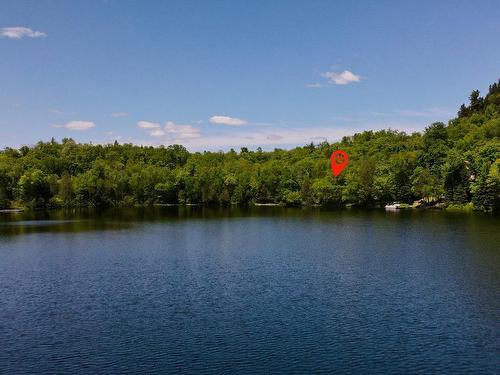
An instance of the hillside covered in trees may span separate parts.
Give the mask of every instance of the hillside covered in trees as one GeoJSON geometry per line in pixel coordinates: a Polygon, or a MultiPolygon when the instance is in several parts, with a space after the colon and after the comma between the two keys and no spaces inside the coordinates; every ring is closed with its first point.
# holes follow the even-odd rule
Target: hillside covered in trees
{"type": "Polygon", "coordinates": [[[440,200],[445,204],[468,204],[479,210],[497,212],[500,208],[500,81],[490,86],[488,93],[482,98],[477,90],[470,95],[469,105],[462,105],[457,116],[446,124],[438,122],[427,127],[425,132],[409,134],[393,130],[367,131],[347,137],[336,143],[312,144],[290,150],[276,149],[272,152],[252,151],[242,147],[241,151],[190,153],[181,145],[154,148],[115,143],[108,145],[77,144],[71,139],[39,143],[32,147],[24,146],[19,149],[7,148],[0,152],[0,207],[100,207],[163,204],[212,204],[216,205],[270,203],[300,206],[317,205],[335,207],[350,205],[368,207],[378,206],[395,201],[410,203],[419,199],[430,201],[440,200]],[[349,165],[339,177],[333,178],[329,164],[330,153],[336,149],[346,150],[350,158],[349,165]]]}

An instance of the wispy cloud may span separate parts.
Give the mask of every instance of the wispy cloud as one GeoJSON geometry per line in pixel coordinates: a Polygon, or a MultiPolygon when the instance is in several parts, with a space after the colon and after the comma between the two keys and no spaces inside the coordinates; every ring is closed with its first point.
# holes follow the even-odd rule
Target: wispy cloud
{"type": "Polygon", "coordinates": [[[231,126],[237,126],[246,125],[247,121],[238,118],[220,115],[216,115],[211,117],[210,117],[209,121],[214,124],[226,125],[231,126]]]}
{"type": "Polygon", "coordinates": [[[339,139],[345,135],[352,134],[352,129],[349,130],[331,127],[282,128],[278,127],[264,131],[252,131],[235,133],[213,134],[206,135],[189,140],[185,147],[194,150],[209,150],[226,149],[246,146],[247,147],[258,147],[258,146],[271,148],[275,146],[288,146],[303,145],[313,141],[315,142],[325,140],[334,141],[339,139]]]}
{"type": "Polygon", "coordinates": [[[351,122],[356,121],[356,119],[350,116],[333,116],[329,118],[332,120],[346,122],[351,122]]]}
{"type": "Polygon", "coordinates": [[[428,117],[450,116],[454,114],[453,112],[448,109],[435,107],[436,108],[431,108],[420,110],[402,110],[396,111],[398,115],[405,116],[428,117]]]}
{"type": "Polygon", "coordinates": [[[425,130],[426,121],[395,120],[369,121],[360,119],[345,125],[340,126],[332,124],[330,119],[325,124],[292,125],[287,122],[261,127],[245,127],[235,128],[231,130],[219,128],[215,132],[213,127],[204,132],[194,126],[176,124],[170,121],[163,125],[146,121],[139,122],[138,127],[144,130],[150,138],[141,140],[137,139],[131,141],[137,144],[154,146],[174,144],[181,144],[193,151],[213,150],[227,150],[231,148],[246,147],[262,147],[267,150],[276,147],[288,148],[307,144],[311,142],[319,143],[323,141],[334,142],[339,140],[344,136],[349,136],[367,130],[395,129],[409,133],[425,130]]]}
{"type": "Polygon", "coordinates": [[[427,108],[418,110],[410,109],[396,110],[389,112],[371,112],[372,115],[386,117],[430,117],[436,118],[449,117],[454,115],[454,111],[447,108],[439,107],[435,107],[431,108],[427,108]]]}
{"type": "Polygon", "coordinates": [[[88,130],[95,127],[95,123],[88,121],[83,121],[77,120],[79,121],[74,121],[68,122],[65,126],[66,129],[79,131],[83,131],[88,130]]]}
{"type": "Polygon", "coordinates": [[[0,36],[13,39],[34,38],[46,37],[47,35],[46,33],[39,31],[35,31],[30,28],[19,26],[15,27],[7,27],[0,29],[0,36]]]}
{"type": "Polygon", "coordinates": [[[154,139],[140,142],[141,144],[154,145],[180,143],[192,150],[211,150],[226,149],[245,146],[254,147],[262,146],[263,147],[304,145],[312,141],[317,142],[325,140],[333,141],[341,138],[342,136],[352,134],[352,129],[324,126],[319,126],[292,128],[285,126],[274,126],[266,129],[248,130],[240,131],[222,132],[202,134],[200,130],[189,125],[179,125],[171,122],[167,122],[164,127],[160,127],[151,129],[145,129],[154,139]]]}
{"type": "Polygon", "coordinates": [[[138,128],[143,129],[156,129],[160,128],[160,124],[146,121],[139,121],[137,124],[138,128]]]}
{"type": "Polygon", "coordinates": [[[275,141],[283,139],[283,137],[279,135],[275,134],[271,134],[266,137],[267,140],[275,141]]]}
{"type": "Polygon", "coordinates": [[[313,83],[305,85],[309,88],[320,88],[324,87],[323,84],[319,83],[313,83]]]}
{"type": "Polygon", "coordinates": [[[128,116],[128,113],[126,112],[113,112],[112,114],[111,112],[111,117],[117,118],[126,117],[128,116]]]}
{"type": "Polygon", "coordinates": [[[67,112],[57,109],[49,109],[48,112],[57,115],[73,115],[76,113],[74,112],[67,112]]]}
{"type": "Polygon", "coordinates": [[[357,75],[348,70],[345,70],[341,72],[337,72],[334,70],[325,72],[320,75],[328,79],[328,83],[336,85],[344,85],[352,83],[360,82],[363,78],[359,75],[357,75]]]}

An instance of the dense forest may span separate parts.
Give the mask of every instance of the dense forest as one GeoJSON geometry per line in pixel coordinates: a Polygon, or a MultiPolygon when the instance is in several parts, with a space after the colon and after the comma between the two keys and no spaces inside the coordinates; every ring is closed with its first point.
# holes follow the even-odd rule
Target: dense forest
{"type": "Polygon", "coordinates": [[[489,91],[483,98],[476,89],[470,96],[468,105],[461,105],[457,117],[446,123],[436,122],[427,127],[423,133],[408,134],[395,130],[367,131],[347,137],[336,143],[311,144],[290,150],[276,149],[272,152],[252,151],[242,147],[240,151],[191,153],[179,145],[164,147],[146,147],[115,143],[107,145],[77,144],[71,139],[39,143],[32,147],[24,146],[19,149],[7,148],[0,152],[0,207],[96,207],[164,204],[212,204],[216,205],[270,203],[300,206],[316,205],[338,207],[349,205],[368,207],[380,206],[393,201],[411,203],[418,199],[431,205],[437,202],[444,206],[464,205],[485,211],[498,211],[500,207],[500,81],[490,86],[489,91]],[[334,149],[343,149],[349,154],[349,165],[340,176],[333,178],[328,159],[334,149]]]}

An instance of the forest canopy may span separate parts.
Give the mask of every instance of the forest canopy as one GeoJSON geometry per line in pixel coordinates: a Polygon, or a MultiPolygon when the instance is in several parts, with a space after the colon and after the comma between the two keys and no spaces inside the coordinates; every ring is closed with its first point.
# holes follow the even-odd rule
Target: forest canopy
{"type": "Polygon", "coordinates": [[[150,147],[114,143],[106,145],[78,144],[71,139],[38,143],[32,147],[24,146],[18,149],[8,148],[0,151],[0,208],[15,207],[43,208],[48,207],[100,207],[163,204],[211,204],[216,205],[270,203],[298,206],[316,205],[334,207],[352,206],[375,207],[392,202],[411,203],[417,200],[430,203],[439,201],[446,205],[468,204],[479,210],[497,212],[500,208],[500,81],[490,86],[488,93],[483,98],[476,89],[471,93],[468,105],[462,104],[456,117],[446,124],[439,122],[431,123],[423,133],[408,134],[395,130],[367,131],[346,137],[335,143],[311,144],[289,150],[276,149],[270,152],[243,148],[239,151],[190,153],[181,145],[150,147]],[[329,162],[330,154],[337,149],[345,150],[349,156],[349,166],[336,179],[332,175],[329,162]]]}

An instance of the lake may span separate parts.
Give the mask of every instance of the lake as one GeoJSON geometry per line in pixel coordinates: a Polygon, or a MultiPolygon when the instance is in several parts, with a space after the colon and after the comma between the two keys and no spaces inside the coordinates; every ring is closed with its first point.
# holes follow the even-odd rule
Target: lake
{"type": "Polygon", "coordinates": [[[499,373],[500,361],[500,219],[488,215],[423,211],[334,211],[259,207],[248,209],[225,209],[161,207],[152,209],[120,210],[101,212],[42,212],[0,215],[0,374],[106,373],[155,374],[180,373],[203,374],[322,373],[447,373],[499,373]]]}

